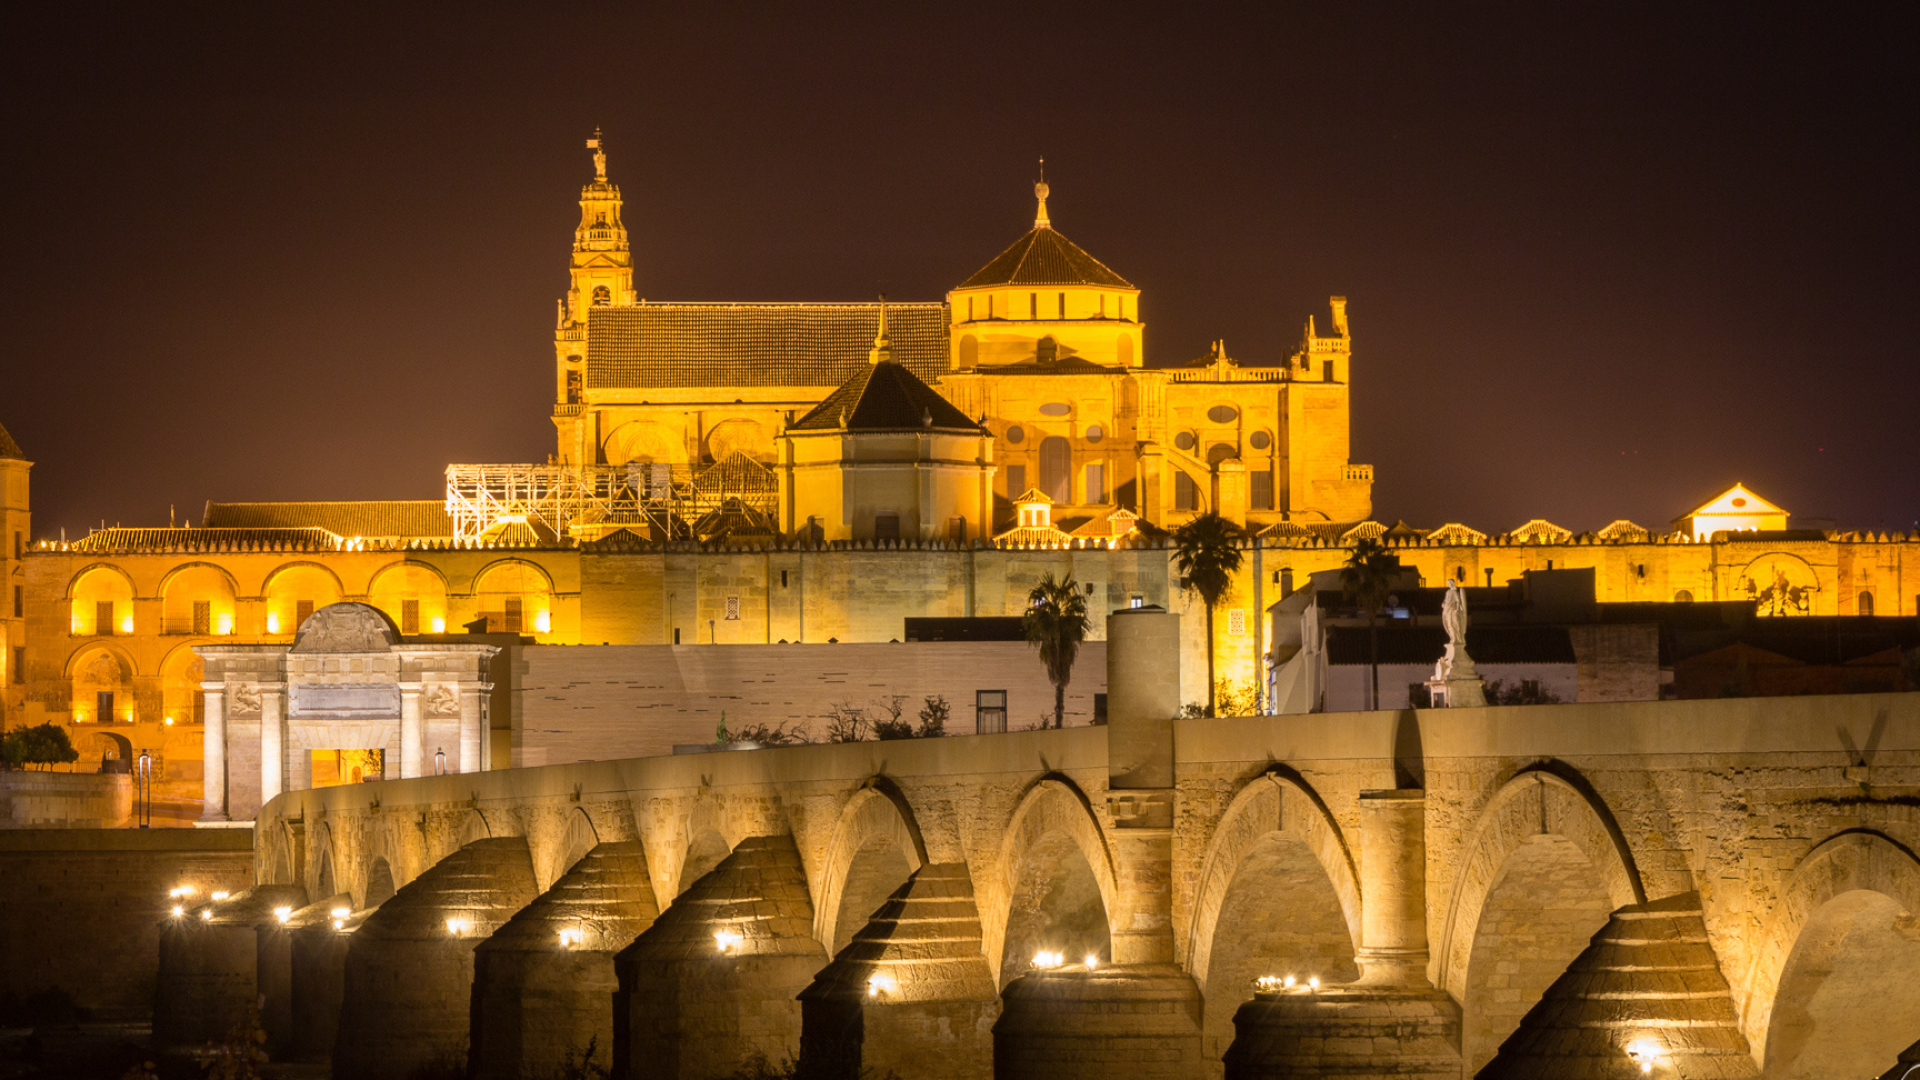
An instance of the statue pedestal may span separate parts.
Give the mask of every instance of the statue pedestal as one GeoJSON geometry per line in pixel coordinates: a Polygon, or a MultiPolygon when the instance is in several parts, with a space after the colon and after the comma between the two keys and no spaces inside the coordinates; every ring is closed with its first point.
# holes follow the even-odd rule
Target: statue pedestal
{"type": "Polygon", "coordinates": [[[1429,690],[1433,708],[1468,707],[1483,707],[1487,705],[1483,680],[1476,675],[1463,678],[1456,675],[1448,678],[1427,680],[1426,685],[1429,690]]]}

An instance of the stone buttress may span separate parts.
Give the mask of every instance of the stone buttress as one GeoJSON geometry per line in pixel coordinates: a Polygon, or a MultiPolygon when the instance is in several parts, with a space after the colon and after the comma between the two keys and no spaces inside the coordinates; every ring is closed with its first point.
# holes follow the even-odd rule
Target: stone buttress
{"type": "Polygon", "coordinates": [[[803,1080],[849,1080],[892,1073],[924,1080],[968,1080],[992,1074],[992,1026],[1001,1009],[992,974],[982,954],[983,935],[968,869],[962,862],[924,866],[891,896],[801,995],[803,1025],[799,1073],[803,1080]]]}
{"type": "Polygon", "coordinates": [[[825,963],[825,951],[813,936],[814,911],[804,870],[791,835],[746,838],[713,870],[694,883],[615,960],[619,988],[614,1001],[615,1076],[667,1080],[708,1080],[731,1075],[745,1058],[758,1053],[777,1064],[797,1054],[802,1024],[798,996],[825,963]]]}
{"type": "Polygon", "coordinates": [[[306,891],[298,885],[258,885],[225,899],[198,905],[167,921],[161,932],[159,969],[155,989],[153,1038],[156,1048],[187,1049],[223,1040],[258,1002],[261,944],[256,927],[277,921],[274,909],[304,905],[306,891]]]}
{"type": "Polygon", "coordinates": [[[343,969],[348,936],[372,911],[353,913],[351,893],[341,893],[295,910],[283,926],[262,928],[263,937],[269,929],[279,930],[276,948],[283,939],[286,957],[285,988],[262,986],[269,1055],[276,1061],[323,1061],[331,1054],[337,1031],[343,991],[343,969]],[[275,997],[284,991],[284,1006],[275,997]],[[346,911],[346,916],[335,916],[336,911],[346,911]]]}
{"type": "Polygon", "coordinates": [[[475,1080],[516,1080],[525,1075],[559,1075],[569,1060],[578,1065],[591,1047],[590,1061],[604,1067],[613,1055],[614,952],[651,926],[659,914],[640,841],[600,842],[535,901],[516,915],[475,950],[470,1075],[475,1080]]]}
{"type": "Polygon", "coordinates": [[[475,947],[535,898],[537,888],[529,847],[524,837],[477,839],[449,855],[385,901],[351,936],[345,960],[343,1002],[333,1057],[333,1075],[344,1080],[400,1080],[425,1067],[461,1068],[465,1061],[469,1028],[475,947]]]}
{"type": "Polygon", "coordinates": [[[1698,894],[1686,893],[1651,903],[1620,908],[1526,1016],[1479,1075],[1484,1080],[1627,1080],[1651,1074],[1681,1076],[1703,1080],[1749,1080],[1760,1075],[1741,1029],[1731,994],[1708,936],[1698,894]]]}

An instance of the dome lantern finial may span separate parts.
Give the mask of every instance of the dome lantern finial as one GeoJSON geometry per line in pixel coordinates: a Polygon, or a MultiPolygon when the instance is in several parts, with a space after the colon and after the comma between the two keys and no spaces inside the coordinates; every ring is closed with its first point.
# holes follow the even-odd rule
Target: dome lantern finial
{"type": "Polygon", "coordinates": [[[586,141],[587,148],[594,151],[593,157],[596,173],[596,180],[602,182],[606,181],[606,156],[604,150],[601,129],[596,127],[593,137],[586,141]]]}
{"type": "Polygon", "coordinates": [[[892,349],[886,327],[886,295],[882,292],[879,296],[879,320],[874,346],[870,354],[870,363],[877,365],[892,361],[892,349]]]}
{"type": "Polygon", "coordinates": [[[1035,222],[1035,228],[1050,228],[1050,221],[1046,203],[1050,190],[1044,178],[1044,156],[1039,161],[1039,180],[1035,185],[1034,190],[1038,205],[1035,222]]]}

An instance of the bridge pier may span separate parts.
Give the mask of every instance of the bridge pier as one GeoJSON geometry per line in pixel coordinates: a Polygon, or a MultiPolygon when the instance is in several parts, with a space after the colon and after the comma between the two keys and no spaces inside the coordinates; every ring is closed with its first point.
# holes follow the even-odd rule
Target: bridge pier
{"type": "Polygon", "coordinates": [[[963,862],[927,865],[896,891],[802,994],[802,1031],[799,1073],[803,1080],[856,1080],[863,1075],[883,1076],[890,1072],[923,1080],[969,1080],[990,1075],[993,1057],[992,1025],[1000,1010],[992,976],[982,954],[982,931],[968,871],[963,862]]]}
{"type": "Polygon", "coordinates": [[[1008,984],[1003,993],[1003,1013],[994,1027],[994,1080],[1104,1080],[1118,1076],[1151,1080],[1187,1080],[1204,1075],[1201,1033],[1202,1000],[1198,988],[1186,973],[1170,965],[1116,965],[1090,969],[1080,966],[1030,972],[1008,984]]]}
{"type": "Polygon", "coordinates": [[[242,891],[225,900],[198,905],[169,920],[161,932],[159,968],[155,986],[153,1041],[157,1048],[186,1049],[224,1040],[236,1023],[255,1005],[260,989],[261,938],[257,926],[276,923],[274,908],[304,905],[305,891],[297,885],[259,885],[242,891]]]}
{"type": "Polygon", "coordinates": [[[344,1080],[402,1080],[420,1067],[461,1066],[469,1033],[474,947],[535,898],[536,886],[529,846],[523,837],[478,839],[449,855],[381,904],[352,934],[346,952],[340,1020],[333,1055],[333,1075],[344,1080]]]}
{"type": "Polygon", "coordinates": [[[614,1001],[614,1060],[616,1076],[670,1080],[713,1080],[733,1074],[745,1057],[757,1052],[776,1064],[797,1054],[801,1031],[800,993],[825,963],[825,951],[813,937],[814,912],[805,873],[791,835],[750,837],[682,894],[614,961],[619,984],[614,1001]]]}
{"type": "Polygon", "coordinates": [[[1354,954],[1361,978],[1343,986],[1263,989],[1234,1014],[1236,1035],[1225,1056],[1227,1080],[1277,1080],[1335,1075],[1345,1077],[1416,1077],[1452,1080],[1460,1075],[1461,1014],[1457,1005],[1427,979],[1425,797],[1419,789],[1365,791],[1360,795],[1361,831],[1362,947],[1354,954]]]}
{"type": "Polygon", "coordinates": [[[335,931],[333,910],[351,908],[351,894],[341,893],[294,911],[284,928],[286,956],[285,1009],[269,1000],[266,1013],[269,1053],[276,1061],[323,1061],[331,1054],[343,993],[342,974],[348,929],[335,931]]]}
{"type": "Polygon", "coordinates": [[[525,1076],[560,1075],[568,1060],[578,1063],[591,1046],[591,1062],[604,1067],[613,1055],[613,997],[617,987],[614,966],[615,947],[628,943],[652,925],[658,913],[640,841],[598,843],[543,895],[517,914],[475,950],[469,1073],[473,1080],[518,1080],[525,1076]]]}

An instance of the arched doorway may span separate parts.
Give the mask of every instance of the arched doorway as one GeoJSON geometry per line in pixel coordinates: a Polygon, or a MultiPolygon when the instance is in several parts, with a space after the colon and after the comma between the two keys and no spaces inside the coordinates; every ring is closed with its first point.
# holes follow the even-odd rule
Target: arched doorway
{"type": "Polygon", "coordinates": [[[1894,898],[1871,889],[1855,889],[1835,895],[1814,911],[1802,928],[1782,972],[1767,1035],[1764,1076],[1769,1080],[1797,1080],[1876,1075],[1894,1063],[1901,1051],[1914,1040],[1920,1017],[1920,916],[1894,898]]]}

